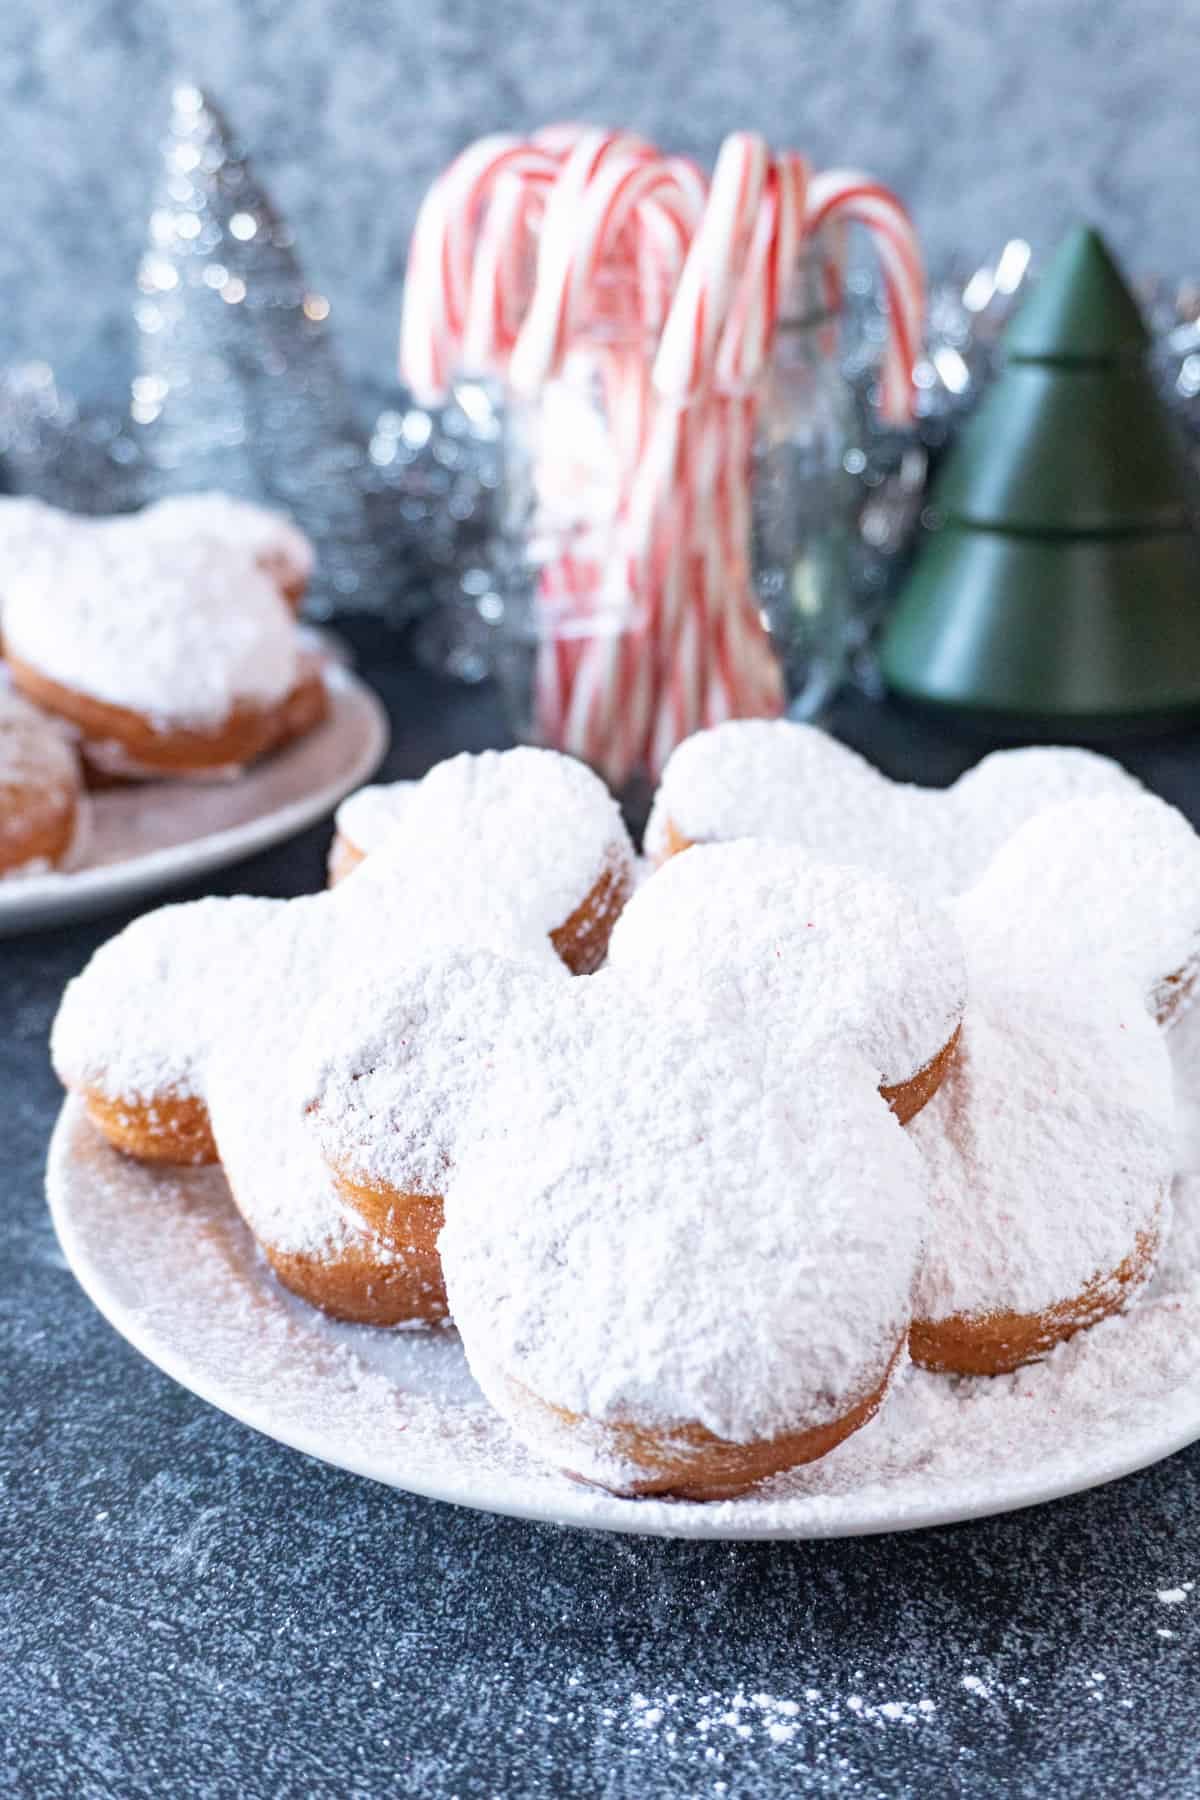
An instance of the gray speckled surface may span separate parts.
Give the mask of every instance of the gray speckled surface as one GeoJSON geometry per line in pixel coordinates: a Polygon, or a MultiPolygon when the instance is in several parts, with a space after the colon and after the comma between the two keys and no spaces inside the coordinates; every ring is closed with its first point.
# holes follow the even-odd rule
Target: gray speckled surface
{"type": "MultiPolygon", "coordinates": [[[[1112,1487],[1021,1515],[908,1537],[785,1547],[684,1544],[557,1532],[405,1498],[299,1457],[217,1414],[144,1363],[96,1315],[63,1265],[41,1198],[42,1157],[59,1098],[44,1047],[61,986],[120,919],[58,934],[0,942],[0,1167],[8,1227],[0,1241],[0,1478],[0,1787],[30,1800],[385,1796],[630,1800],[666,1796],[759,1800],[773,1795],[1184,1796],[1200,1792],[1195,1703],[1200,1634],[1200,1446],[1112,1487]]],[[[389,772],[412,775],[445,751],[498,735],[487,695],[448,691],[400,668],[378,672],[398,726],[389,772]]],[[[979,750],[851,701],[838,724],[895,774],[947,780],[979,750]]],[[[327,829],[218,878],[214,888],[288,894],[318,884],[327,829]]],[[[1197,815],[1200,745],[1185,742],[1131,753],[1134,769],[1197,815]]]]}
{"type": "Polygon", "coordinates": [[[1097,8],[1086,0],[1022,0],[1001,9],[923,0],[899,8],[880,0],[676,0],[640,7],[600,0],[206,0],[6,0],[0,12],[0,280],[4,301],[4,358],[49,355],[84,390],[103,390],[121,358],[130,279],[140,245],[164,97],[172,72],[190,72],[224,101],[297,229],[313,279],[330,293],[347,361],[358,376],[382,382],[390,373],[403,251],[416,202],[433,173],[465,140],[484,130],[577,115],[624,123],[708,157],[725,129],[750,123],[810,151],[818,163],[857,162],[897,186],[910,200],[935,262],[957,247],[982,255],[1015,230],[1047,243],[1074,213],[1088,212],[1110,227],[1117,247],[1144,268],[1195,274],[1200,267],[1191,191],[1200,147],[1200,40],[1192,0],[1097,8]]]}

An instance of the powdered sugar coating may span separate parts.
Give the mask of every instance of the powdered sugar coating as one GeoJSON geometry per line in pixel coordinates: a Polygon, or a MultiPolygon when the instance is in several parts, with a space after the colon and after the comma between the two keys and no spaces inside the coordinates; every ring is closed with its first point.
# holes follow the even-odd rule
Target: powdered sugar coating
{"type": "MultiPolygon", "coordinates": [[[[149,1098],[166,1090],[201,1094],[199,1070],[236,1015],[252,1006],[282,1006],[280,958],[293,971],[297,1000],[308,1008],[318,999],[323,984],[353,990],[355,974],[369,968],[378,985],[366,1008],[378,1004],[387,970],[439,947],[466,943],[519,955],[554,975],[562,971],[546,933],[547,902],[518,852],[506,858],[503,870],[477,856],[470,828],[443,821],[443,830],[414,856],[406,844],[383,850],[334,892],[288,903],[249,899],[199,901],[161,908],[136,921],[98,950],[81,976],[67,986],[54,1028],[54,1063],[69,1086],[97,1088],[114,1098],[149,1098]],[[303,972],[295,967],[297,932],[309,961],[303,972]]],[[[576,826],[569,811],[541,817],[535,850],[551,866],[576,826]]],[[[520,831],[520,817],[507,821],[510,841],[520,831]]],[[[503,836],[503,820],[495,817],[491,829],[503,836]]]]}
{"type": "Polygon", "coordinates": [[[1165,1231],[1172,1168],[1174,1103],[1169,1057],[1154,1018],[1175,990],[1169,978],[1193,973],[1200,939],[1200,840],[1182,815],[1152,795],[1106,795],[1048,809],[1022,826],[998,853],[980,883],[950,906],[966,946],[970,999],[958,1056],[941,1089],[910,1129],[931,1173],[934,1228],[917,1304],[921,1318],[985,1317],[995,1311],[1042,1314],[1114,1272],[1165,1231]]]}
{"type": "MultiPolygon", "coordinates": [[[[472,1369],[520,1434],[530,1427],[497,1375],[594,1422],[631,1420],[660,1427],[693,1420],[732,1442],[755,1442],[837,1418],[881,1383],[905,1327],[926,1215],[920,1159],[874,1091],[874,1071],[850,1050],[787,1059],[757,1033],[689,1004],[637,1013],[637,996],[613,970],[566,989],[563,1006],[546,1013],[540,1040],[527,1029],[495,1047],[492,1078],[478,1097],[467,1150],[448,1181],[441,1249],[450,1302],[472,1369]]],[[[585,1433],[574,1468],[601,1482],[619,1474],[585,1433]]]]}
{"type": "MultiPolygon", "coordinates": [[[[600,1482],[628,1482],[600,1426],[621,1420],[661,1427],[696,1421],[721,1437],[749,1443],[839,1419],[880,1385],[904,1332],[922,1236],[924,1201],[920,1160],[877,1094],[885,1042],[910,1076],[946,1045],[962,1009],[961,956],[946,918],[866,873],[816,868],[786,848],[743,845],[682,857],[628,941],[649,950],[679,926],[674,890],[734,894],[736,874],[759,871],[773,899],[759,907],[773,929],[685,980],[658,991],[617,962],[592,980],[574,983],[472,950],[416,962],[389,981],[338,994],[313,1016],[292,1065],[295,1100],[331,1165],[362,1184],[444,1197],[447,1221],[441,1244],[452,1311],[477,1378],[517,1430],[561,1455],[554,1424],[513,1403],[513,1382],[547,1404],[587,1416],[570,1465],[600,1482]],[[810,926],[782,902],[800,878],[814,902],[830,908],[829,941],[801,957],[785,983],[756,973],[810,926]],[[919,1049],[904,1039],[903,988],[925,982],[934,996],[919,1049]],[[869,1013],[879,977],[888,1026],[874,1035],[869,1013]],[[887,927],[904,947],[894,971],[886,966],[887,927]]],[[[686,969],[692,940],[684,934],[678,967],[686,969]]]]}
{"type": "Polygon", "coordinates": [[[6,842],[25,836],[43,822],[49,822],[82,799],[78,760],[73,746],[59,725],[23,700],[6,685],[0,684],[0,862],[6,842]]]}
{"type": "MultiPolygon", "coordinates": [[[[555,975],[563,970],[549,937],[548,917],[559,923],[565,899],[548,904],[544,892],[530,879],[516,846],[505,870],[477,856],[474,839],[468,833],[447,827],[440,837],[410,843],[408,838],[386,844],[329,893],[329,898],[344,918],[343,933],[354,931],[349,919],[361,920],[373,941],[380,927],[388,933],[388,969],[445,947],[473,946],[526,960],[555,975]]],[[[544,836],[552,845],[558,821],[545,821],[544,836]]],[[[368,1010],[382,999],[381,988],[365,1001],[368,1010]]],[[[349,993],[342,1003],[351,1006],[349,993]]]]}
{"type": "MultiPolygon", "coordinates": [[[[377,1160],[354,1174],[385,1176],[401,1191],[442,1193],[448,1221],[440,1243],[452,1309],[473,1369],[520,1433],[530,1427],[505,1398],[508,1379],[594,1421],[696,1422],[743,1443],[839,1417],[880,1383],[905,1329],[925,1210],[919,1160],[875,1092],[877,1073],[852,1051],[832,1048],[815,1060],[798,1041],[790,1055],[745,1021],[681,996],[670,1007],[646,1007],[643,992],[612,970],[577,983],[466,950],[415,964],[392,981],[372,1039],[347,1058],[357,1027],[331,1045],[338,1008],[315,1015],[293,1065],[296,1102],[335,1161],[368,1143],[377,1160]]],[[[600,1441],[584,1439],[575,1465],[597,1480],[626,1479],[600,1441]]]]}
{"type": "Polygon", "coordinates": [[[62,1082],[75,1090],[93,1090],[110,1099],[149,1103],[167,1096],[205,1098],[207,1068],[215,1046],[248,1010],[262,1005],[264,997],[247,989],[264,967],[264,953],[286,904],[282,902],[242,897],[231,899],[214,898],[162,907],[136,920],[95,952],[84,971],[67,985],[51,1032],[51,1056],[62,1082]]]}
{"type": "Polygon", "coordinates": [[[957,1057],[940,1089],[908,1128],[928,1171],[933,1218],[929,1250],[918,1282],[917,1316],[934,1321],[961,1314],[982,1319],[999,1311],[1041,1315],[1079,1296],[1095,1280],[1102,1283],[1166,1228],[1165,1204],[1173,1172],[1173,1106],[1170,1064],[1161,1032],[1141,1009],[1098,1005],[1065,1013],[1051,1000],[1002,989],[989,995],[973,992],[957,1057]]]}
{"type": "Polygon", "coordinates": [[[867,866],[920,891],[943,895],[961,892],[981,876],[992,855],[1023,822],[1048,806],[1102,794],[1138,793],[1141,786],[1114,762],[1084,750],[1034,747],[990,754],[945,792],[890,781],[859,755],[815,727],[788,721],[733,721],[686,739],[666,764],[646,835],[647,852],[659,858],[667,852],[667,823],[688,842],[708,842],[751,836],[796,843],[827,859],[867,866]]]}
{"type": "Polygon", "coordinates": [[[280,702],[296,680],[297,653],[294,623],[282,597],[245,552],[213,540],[161,541],[125,525],[120,529],[73,531],[65,536],[56,554],[38,559],[12,576],[6,589],[5,640],[10,654],[53,682],[91,698],[135,712],[167,729],[174,727],[214,728],[224,723],[239,703],[267,706],[280,702]]]}
{"type": "Polygon", "coordinates": [[[341,949],[333,925],[333,910],[323,895],[276,904],[268,930],[245,967],[236,1020],[214,1038],[203,1077],[216,1146],[238,1208],[258,1240],[275,1251],[321,1255],[363,1240],[366,1235],[339,1198],[328,1170],[289,1104],[283,1070],[323,981],[330,978],[341,949]]]}
{"type": "MultiPolygon", "coordinates": [[[[463,870],[461,845],[389,877],[385,861],[372,881],[347,881],[334,891],[282,903],[243,974],[237,1015],[216,1038],[204,1079],[215,1139],[239,1206],[256,1236],[277,1250],[313,1254],[364,1236],[360,1225],[335,1192],[328,1162],[304,1123],[286,1072],[297,1043],[325,1044],[335,1030],[389,1020],[388,998],[410,969],[449,945],[492,942],[516,955],[522,946],[520,914],[486,878],[486,869],[463,870]],[[276,1144],[285,1163],[277,1167],[271,1154],[276,1144]]],[[[540,929],[532,928],[526,944],[531,967],[546,969],[545,980],[569,979],[540,929]]]]}
{"type": "MultiPolygon", "coordinates": [[[[621,1500],[563,1477],[561,1456],[548,1462],[526,1450],[475,1388],[454,1331],[399,1333],[339,1325],[293,1299],[268,1277],[231,1210],[226,1184],[218,1172],[141,1167],[110,1150],[69,1099],[51,1150],[47,1179],[56,1213],[69,1234],[70,1258],[110,1317],[135,1322],[140,1347],[191,1386],[261,1431],[403,1489],[560,1524],[683,1537],[815,1537],[926,1525],[1038,1501],[1113,1477],[1176,1449],[1200,1428],[1200,1236],[1175,1226],[1151,1291],[1133,1311],[1100,1324],[1014,1376],[950,1381],[914,1367],[902,1368],[879,1418],[822,1460],[779,1475],[732,1501],[621,1500]]],[[[1185,1051],[1199,1013],[1169,1035],[1172,1058],[1185,1051]]],[[[1197,1092],[1193,1056],[1183,1086],[1197,1092]]]]}
{"type": "Polygon", "coordinates": [[[953,913],[969,946],[973,982],[1013,982],[1017,971],[1029,986],[1094,988],[1097,982],[1159,1012],[1171,999],[1175,978],[1192,979],[1200,956],[1200,839],[1182,814],[1159,798],[1146,794],[1105,796],[1049,809],[1025,824],[1000,851],[977,888],[957,901],[953,913]]]}
{"type": "Polygon", "coordinates": [[[613,966],[649,985],[659,1005],[682,986],[734,991],[749,1016],[815,1043],[830,1040],[858,1047],[885,1086],[904,1082],[926,1067],[950,1041],[962,1017],[967,987],[963,953],[955,928],[942,908],[877,875],[821,861],[793,845],[744,840],[693,848],[669,860],[636,894],[615,926],[608,955],[613,966]]]}
{"type": "Polygon", "coordinates": [[[543,935],[557,929],[578,908],[606,870],[616,871],[627,883],[633,880],[633,850],[617,804],[602,781],[584,764],[555,752],[525,746],[501,752],[465,753],[438,764],[419,782],[366,790],[342,805],[337,827],[365,855],[391,843],[399,859],[406,849],[410,860],[439,854],[446,841],[467,845],[470,860],[488,871],[488,881],[519,905],[531,923],[536,916],[543,935]]]}
{"type": "Polygon", "coordinates": [[[385,983],[376,976],[332,995],[314,1013],[293,1060],[294,1112],[307,1114],[309,1127],[329,1165],[356,1181],[409,1194],[442,1195],[449,1174],[475,1131],[475,1113],[486,1090],[495,1078],[505,1040],[527,1045],[532,1057],[553,1033],[552,1021],[562,1018],[565,1033],[573,1014],[564,1008],[561,987],[571,980],[555,958],[541,967],[500,958],[479,948],[473,936],[459,954],[438,956],[428,938],[410,966],[385,983]]]}
{"type": "MultiPolygon", "coordinates": [[[[476,855],[474,835],[445,821],[441,833],[414,852],[407,843],[383,849],[335,891],[285,903],[242,898],[193,902],[144,915],[102,948],[64,994],[51,1041],[55,1067],[68,1087],[149,1103],[169,1094],[206,1100],[218,1147],[252,1228],[276,1249],[318,1253],[333,1232],[358,1232],[332,1189],[327,1169],[283,1100],[285,1063],[324,993],[331,996],[332,1018],[360,1022],[351,1000],[360,992],[366,1021],[377,1018],[393,972],[445,946],[468,943],[523,957],[550,979],[568,979],[547,935],[547,904],[518,855],[509,856],[502,871],[476,855]],[[289,1167],[283,1174],[273,1150],[276,1142],[289,1167]]],[[[564,810],[540,817],[540,852],[549,861],[556,841],[570,848],[576,821],[564,810]]]]}
{"type": "MultiPolygon", "coordinates": [[[[724,1436],[759,1437],[788,1427],[779,1420],[803,1396],[790,1366],[765,1399],[735,1385],[764,1369],[739,1362],[721,1337],[705,1349],[686,1316],[662,1320],[680,1346],[676,1360],[658,1342],[657,1283],[674,1271],[716,1270],[713,1305],[724,1279],[736,1289],[724,1323],[745,1333],[758,1282],[757,1251],[788,1217],[789,1194],[801,1194],[800,1224],[819,1245],[870,1245],[869,1306],[892,1291],[892,1240],[881,1250],[876,1216],[826,1230],[826,1213],[807,1196],[810,1175],[844,1203],[920,1212],[922,1174],[917,1170],[908,1204],[891,1189],[914,1169],[907,1140],[894,1129],[876,1144],[868,1119],[886,1116],[871,1090],[880,1073],[847,1049],[814,1060],[807,1021],[798,1030],[750,1033],[744,1028],[749,987],[717,979],[703,996],[687,996],[684,983],[663,1021],[619,970],[577,985],[516,970],[497,996],[485,1051],[461,1090],[462,1108],[446,1105],[445,1083],[461,1074],[420,1061],[411,1072],[407,1102],[401,1085],[375,1095],[351,1070],[346,1083],[393,1107],[392,1117],[410,1133],[396,1172],[410,1171],[415,1141],[434,1153],[429,1180],[450,1170],[448,1234],[463,1219],[462,1308],[477,1308],[467,1344],[480,1379],[503,1407],[502,1388],[511,1376],[564,1407],[618,1419],[637,1406],[666,1423],[692,1416],[724,1436]],[[579,1312],[595,1280],[612,1318],[582,1320],[579,1312]],[[751,1178],[716,1179],[727,1152],[748,1160],[751,1178]],[[650,1298],[649,1326],[627,1287],[632,1275],[644,1276],[640,1299],[650,1298]],[[551,1047],[541,996],[553,986],[556,1036],[551,1047]],[[794,1154],[804,1177],[785,1190],[781,1169],[794,1154]],[[610,1349],[601,1334],[615,1330],[636,1341],[610,1349]],[[655,1381],[649,1363],[661,1355],[670,1379],[655,1381]],[[837,1169],[844,1167],[848,1184],[860,1183],[852,1195],[837,1187],[837,1169]],[[729,1206],[703,1205],[697,1196],[719,1192],[729,1206]],[[834,1150],[823,1135],[827,1126],[849,1150],[834,1150]],[[477,1224],[490,1255],[479,1249],[468,1226],[477,1224]],[[606,1156],[616,1157],[617,1180],[607,1179],[606,1156]],[[538,1383],[549,1373],[557,1384],[553,1395],[538,1383]],[[682,1413],[680,1395],[697,1410],[682,1413]]],[[[431,980],[425,953],[435,942],[489,942],[557,969],[546,942],[546,908],[526,869],[513,869],[514,894],[492,884],[492,861],[477,854],[477,838],[456,836],[434,806],[428,833],[386,846],[334,896],[296,903],[297,928],[279,932],[280,946],[256,960],[237,1005],[272,1012],[266,1037],[249,1030],[241,1047],[225,1041],[209,1075],[222,1151],[244,1174],[239,1181],[255,1231],[281,1248],[315,1249],[355,1230],[300,1124],[294,1094],[282,1101],[278,1070],[322,989],[330,991],[328,1019],[336,1024],[350,1000],[347,1029],[378,1033],[370,1077],[382,1067],[404,1018],[405,983],[431,980]],[[366,966],[371,980],[356,989],[352,983],[366,966]]],[[[1157,1143],[1165,1134],[1152,1053],[1146,1059],[1145,1095],[1138,1099],[1138,1076],[1104,1037],[1090,1056],[1052,1010],[1050,1020],[1075,1057],[1049,1061],[1050,1029],[1025,1011],[1014,1015],[1033,1048],[992,1057],[982,1025],[973,1033],[972,1094],[984,1091],[994,1069],[1053,1069],[1071,1096],[1073,1130],[1100,1141],[1096,1071],[1117,1071],[1131,1113],[1118,1117],[1120,1144],[1132,1176],[1143,1166],[1146,1121],[1158,1108],[1157,1143]]],[[[1016,1125],[1037,1110],[1039,1137],[1031,1146],[1018,1131],[996,1129],[995,1196],[988,1192],[964,1251],[946,1249],[953,1275],[978,1296],[981,1281],[970,1259],[986,1236],[988,1251],[1016,1237],[1004,1215],[1004,1184],[1024,1155],[1032,1155],[1041,1201],[1059,1194],[1044,1130],[1059,1131],[1058,1113],[1038,1106],[1046,1080],[1023,1089],[1015,1078],[1000,1091],[1024,1096],[1016,1125]]],[[[1176,877],[1184,843],[1173,827],[1155,825],[1154,854],[1127,887],[1103,930],[1089,928],[1082,955],[1103,971],[1112,946],[1139,935],[1141,883],[1151,879],[1166,898],[1153,909],[1153,941],[1174,945],[1192,889],[1176,877]]],[[[815,1289],[836,1313],[831,1338],[818,1344],[817,1365],[827,1378],[817,1398],[834,1395],[834,1376],[849,1372],[850,1331],[880,1322],[864,1313],[860,1279],[855,1307],[822,1267],[815,1289]]],[[[1091,894],[1099,868],[1129,847],[1129,827],[1115,814],[1097,839],[1101,853],[1081,875],[1083,847],[1096,834],[1068,835],[1063,859],[1075,859],[1078,891],[1050,886],[1045,929],[1091,894]]],[[[1038,903],[1041,862],[1064,835],[1046,827],[1037,856],[999,886],[989,903],[1007,934],[1001,960],[1030,935],[1040,945],[1043,933],[1007,910],[1030,893],[1038,903]]],[[[453,1038],[459,1049],[480,1025],[483,959],[466,964],[453,1038]]],[[[729,845],[729,882],[712,886],[732,922],[736,858],[752,847],[729,845]]],[[[444,1029],[451,1014],[437,984],[424,987],[425,1017],[444,1029]]],[[[768,1303],[786,1320],[807,1302],[771,1286],[768,1303]]],[[[597,1439],[584,1472],[604,1481],[613,1472],[597,1439]]],[[[776,1264],[795,1265],[773,1239],[762,1258],[773,1282],[776,1264]]],[[[961,1156],[956,1179],[974,1204],[977,1185],[961,1156]]],[[[1082,1204],[1077,1189],[1067,1192],[1054,1226],[1082,1204]]],[[[377,1105],[348,1124],[376,1129],[383,1114],[377,1105]]],[[[723,852],[694,851],[672,864],[677,871],[723,852]]],[[[745,913],[765,944],[758,900],[745,913]]],[[[1142,948],[1128,966],[1146,971],[1154,959],[1142,948]]],[[[1118,1213],[1083,1220],[1093,1234],[1118,1213]]],[[[838,1389],[842,1412],[862,1390],[838,1389]]],[[[855,1339],[864,1373],[868,1339],[855,1339]]],[[[817,881],[851,881],[843,870],[817,881]]],[[[1013,987],[1025,1006],[1029,988],[1013,987]]]]}
{"type": "Polygon", "coordinates": [[[84,522],[31,496],[0,496],[0,626],[2,626],[5,600],[11,582],[33,563],[56,552],[68,532],[84,522]]]}
{"type": "Polygon", "coordinates": [[[309,580],[315,563],[314,547],[304,532],[285,514],[223,492],[207,491],[165,497],[131,518],[140,530],[178,545],[191,534],[204,539],[214,539],[250,553],[262,569],[283,585],[297,588],[309,580]]]}
{"type": "Polygon", "coordinates": [[[388,837],[402,828],[410,799],[419,784],[411,781],[398,781],[391,783],[366,785],[347,797],[337,808],[335,822],[338,835],[364,856],[378,848],[388,837]]]}

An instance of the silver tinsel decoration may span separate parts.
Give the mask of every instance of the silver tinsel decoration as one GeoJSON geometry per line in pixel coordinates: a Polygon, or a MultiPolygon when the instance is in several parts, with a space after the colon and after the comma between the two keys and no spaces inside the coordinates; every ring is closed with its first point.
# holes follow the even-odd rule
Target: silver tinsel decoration
{"type": "Polygon", "coordinates": [[[368,516],[367,451],[329,333],[330,302],[307,284],[295,253],[293,232],[271,204],[213,102],[194,85],[178,85],[173,92],[169,125],[134,311],[140,365],[132,386],[131,417],[141,431],[150,494],[217,488],[280,507],[292,514],[320,548],[315,610],[327,614],[350,606],[381,610],[386,599],[387,569],[368,516]]]}
{"type": "Polygon", "coordinates": [[[0,454],[7,490],[31,494],[66,510],[91,514],[122,512],[136,507],[143,498],[145,473],[140,449],[126,417],[113,409],[83,412],[73,397],[61,389],[49,364],[35,361],[0,370],[0,454]]]}
{"type": "Polygon", "coordinates": [[[412,403],[386,406],[378,414],[370,445],[370,457],[397,513],[397,526],[407,532],[418,552],[406,561],[426,600],[426,615],[413,640],[417,655],[427,666],[466,682],[481,681],[489,672],[492,643],[491,624],[502,610],[491,565],[501,473],[501,423],[498,392],[487,383],[459,381],[442,407],[429,411],[412,403]]]}

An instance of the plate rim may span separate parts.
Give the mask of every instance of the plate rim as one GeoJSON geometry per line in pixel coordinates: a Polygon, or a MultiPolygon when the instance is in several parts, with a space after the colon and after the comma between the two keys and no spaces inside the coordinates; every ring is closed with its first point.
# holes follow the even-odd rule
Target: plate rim
{"type": "Polygon", "coordinates": [[[86,1122],[82,1100],[67,1094],[56,1119],[47,1154],[45,1193],[57,1238],[71,1274],[106,1322],[155,1368],[218,1411],[288,1449],[394,1490],[487,1514],[560,1527],[684,1541],[765,1542],[819,1542],[922,1530],[978,1522],[1085,1493],[1164,1461],[1200,1439],[1200,1391],[1187,1422],[1171,1433],[1112,1434],[1110,1454],[1086,1465],[1083,1477],[1065,1472],[1048,1480],[1027,1474],[1000,1499],[963,1506],[935,1496],[927,1506],[907,1506],[902,1516],[881,1515],[822,1525],[819,1516],[804,1524],[739,1524],[715,1513],[706,1523],[703,1507],[689,1507],[672,1529],[670,1509],[662,1506],[639,1522],[642,1501],[623,1499],[581,1485],[579,1513],[549,1502],[488,1495],[468,1480],[458,1484],[420,1476],[400,1483],[364,1458],[328,1450],[318,1432],[270,1423],[268,1399],[260,1405],[235,1404],[202,1374],[196,1377],[184,1351],[176,1352],[115,1295],[80,1237],[66,1182],[75,1131],[86,1122]]]}
{"type": "MultiPolygon", "coordinates": [[[[150,896],[193,878],[233,864],[290,838],[331,811],[345,795],[364,783],[378,769],[392,740],[390,719],[382,700],[370,685],[350,669],[334,663],[324,671],[328,687],[349,694],[360,708],[367,725],[366,743],[347,772],[271,811],[179,844],[163,846],[119,862],[0,883],[0,937],[53,929],[118,910],[135,896],[150,896]]],[[[276,754],[286,757],[291,746],[276,754]]]]}

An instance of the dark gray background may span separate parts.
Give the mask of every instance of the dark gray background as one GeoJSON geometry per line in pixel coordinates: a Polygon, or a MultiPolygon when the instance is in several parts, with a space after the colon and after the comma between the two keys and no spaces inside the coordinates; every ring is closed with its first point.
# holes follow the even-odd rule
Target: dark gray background
{"type": "Polygon", "coordinates": [[[4,0],[0,10],[0,361],[46,355],[71,383],[102,393],[123,353],[131,276],[140,245],[171,75],[191,74],[226,104],[297,231],[312,279],[330,294],[345,358],[358,376],[384,381],[392,363],[403,253],[415,206],[428,180],[459,145],[484,130],[573,116],[626,124],[707,158],[727,128],[751,125],[808,151],[819,164],[856,162],[896,186],[910,201],[936,264],[958,248],[980,257],[1013,232],[1047,243],[1078,212],[1102,221],[1138,268],[1200,274],[1195,178],[1200,159],[1200,7],[1195,0],[1015,0],[1003,7],[939,0],[677,0],[623,5],[601,0],[48,0],[4,0]]]}

